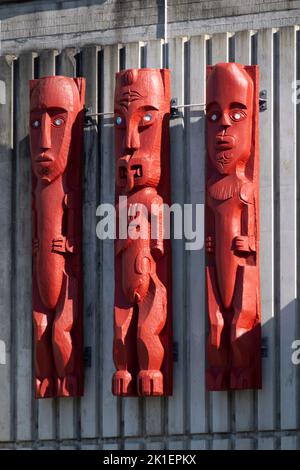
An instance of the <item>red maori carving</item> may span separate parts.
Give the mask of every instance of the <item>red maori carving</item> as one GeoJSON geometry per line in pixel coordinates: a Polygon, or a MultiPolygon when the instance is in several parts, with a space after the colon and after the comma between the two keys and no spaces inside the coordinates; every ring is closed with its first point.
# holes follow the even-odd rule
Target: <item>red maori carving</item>
{"type": "Polygon", "coordinates": [[[206,244],[207,258],[206,267],[207,295],[210,329],[207,347],[208,365],[206,380],[208,390],[249,389],[261,388],[261,323],[259,264],[259,151],[258,128],[259,96],[259,78],[257,66],[244,66],[233,63],[222,63],[208,68],[207,87],[207,185],[206,208],[206,244]]]}
{"type": "Polygon", "coordinates": [[[116,199],[118,218],[118,238],[115,245],[115,297],[114,320],[114,343],[113,352],[115,365],[117,370],[113,377],[112,388],[114,395],[131,396],[141,395],[146,396],[170,395],[172,391],[172,348],[171,325],[171,256],[170,241],[163,238],[163,203],[170,204],[169,122],[170,106],[170,70],[150,69],[132,69],[116,74],[115,107],[116,180],[116,199]],[[152,223],[151,210],[156,211],[156,224],[152,223]],[[123,221],[125,220],[125,236],[121,235],[123,221]],[[128,197],[122,207],[120,196],[128,197]],[[127,228],[131,237],[127,237],[127,228]]]}
{"type": "Polygon", "coordinates": [[[79,396],[83,394],[83,348],[82,325],[82,215],[82,173],[83,111],[85,91],[85,80],[81,78],[76,79],[59,76],[52,76],[30,81],[30,137],[33,190],[33,302],[34,350],[36,398],[43,398],[59,396],[79,396]]]}

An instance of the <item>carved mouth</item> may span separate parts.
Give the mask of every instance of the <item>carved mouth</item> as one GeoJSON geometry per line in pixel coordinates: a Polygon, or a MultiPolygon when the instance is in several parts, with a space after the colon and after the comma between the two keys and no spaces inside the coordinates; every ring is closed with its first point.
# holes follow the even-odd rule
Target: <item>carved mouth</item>
{"type": "Polygon", "coordinates": [[[43,154],[43,155],[40,156],[35,159],[36,164],[37,163],[41,163],[52,162],[53,160],[54,159],[48,156],[43,154]]]}
{"type": "Polygon", "coordinates": [[[119,169],[119,175],[120,179],[126,179],[127,177],[128,171],[133,172],[134,172],[133,177],[136,178],[140,178],[143,176],[142,165],[136,164],[138,165],[133,165],[129,168],[126,166],[120,166],[119,169]]]}
{"type": "Polygon", "coordinates": [[[216,136],[216,147],[215,145],[216,150],[220,151],[231,150],[235,145],[235,141],[234,137],[227,135],[223,135],[221,136],[216,136]]]}

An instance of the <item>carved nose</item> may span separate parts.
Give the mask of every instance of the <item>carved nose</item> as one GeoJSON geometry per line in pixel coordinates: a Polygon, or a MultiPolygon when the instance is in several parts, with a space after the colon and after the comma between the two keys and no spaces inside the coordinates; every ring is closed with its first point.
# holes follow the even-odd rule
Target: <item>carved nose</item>
{"type": "Polygon", "coordinates": [[[125,142],[125,148],[132,151],[132,150],[136,150],[140,148],[140,142],[139,133],[137,128],[132,126],[129,126],[127,129],[126,133],[125,142]]]}
{"type": "Polygon", "coordinates": [[[44,150],[52,148],[51,147],[51,120],[48,114],[46,113],[42,116],[41,125],[40,144],[40,148],[44,150]]]}
{"type": "Polygon", "coordinates": [[[229,115],[226,113],[222,113],[222,115],[220,121],[220,125],[223,127],[230,127],[232,125],[229,115]]]}

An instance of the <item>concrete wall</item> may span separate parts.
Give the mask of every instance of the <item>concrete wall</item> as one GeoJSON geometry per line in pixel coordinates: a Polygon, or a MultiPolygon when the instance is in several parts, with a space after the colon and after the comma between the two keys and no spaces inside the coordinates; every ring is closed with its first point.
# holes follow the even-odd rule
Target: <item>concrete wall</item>
{"type": "MultiPolygon", "coordinates": [[[[56,48],[60,49],[69,46],[80,46],[97,43],[110,44],[155,39],[163,36],[164,9],[162,0],[86,0],[49,2],[48,0],[38,0],[0,6],[0,14],[2,37],[2,53],[14,53],[20,51],[47,48],[56,48]]],[[[300,1],[245,0],[215,0],[211,1],[169,0],[168,5],[169,36],[173,37],[209,33],[245,30],[266,27],[274,27],[293,24],[299,16],[300,1]]]]}
{"type": "MultiPolygon", "coordinates": [[[[96,207],[101,202],[114,202],[114,166],[113,121],[106,117],[85,130],[84,223],[85,346],[91,348],[91,366],[85,369],[85,396],[81,399],[33,400],[32,380],[31,265],[31,190],[28,139],[28,79],[49,74],[82,75],[87,77],[87,104],[93,112],[113,110],[114,73],[121,67],[162,66],[162,41],[157,38],[157,27],[96,30],[97,15],[87,13],[96,10],[104,16],[117,9],[117,3],[137,4],[141,2],[104,2],[74,9],[78,1],[57,11],[49,9],[46,2],[34,2],[2,8],[2,56],[0,60],[0,306],[0,448],[85,448],[251,449],[300,448],[300,368],[291,363],[292,342],[300,337],[299,308],[298,304],[300,269],[297,241],[300,221],[297,205],[300,184],[297,160],[299,132],[299,112],[292,100],[292,82],[298,75],[299,37],[295,25],[300,24],[300,9],[231,17],[173,23],[168,48],[168,64],[172,72],[172,94],[180,103],[205,101],[205,64],[229,60],[260,64],[261,88],[268,91],[268,110],[260,114],[261,164],[261,275],[263,335],[267,350],[263,358],[263,391],[221,392],[207,393],[204,383],[206,327],[203,237],[200,251],[190,252],[184,250],[184,241],[176,240],[173,245],[173,305],[174,339],[178,344],[178,360],[174,365],[174,396],[170,398],[120,399],[111,396],[113,303],[114,278],[113,267],[113,245],[110,241],[100,242],[96,237],[96,207]],[[80,36],[79,29],[91,31],[80,36]]],[[[204,181],[204,115],[196,107],[171,123],[172,202],[195,202],[201,205],[203,226],[204,181]]],[[[248,8],[277,7],[298,7],[300,2],[247,2],[248,8]]],[[[230,8],[233,3],[244,6],[246,2],[209,2],[230,8]]],[[[170,2],[170,10],[177,4],[180,9],[184,2],[170,2]]],[[[142,2],[151,10],[155,1],[142,2]]],[[[204,7],[208,2],[197,2],[204,7]]]]}

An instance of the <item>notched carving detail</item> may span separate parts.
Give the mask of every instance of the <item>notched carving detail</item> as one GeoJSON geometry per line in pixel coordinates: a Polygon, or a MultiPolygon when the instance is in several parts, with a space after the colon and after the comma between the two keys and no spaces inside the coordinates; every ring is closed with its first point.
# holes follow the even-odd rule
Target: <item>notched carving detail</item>
{"type": "Polygon", "coordinates": [[[57,76],[51,76],[30,81],[30,139],[32,170],[33,198],[33,214],[32,218],[33,232],[33,310],[36,398],[43,398],[59,396],[79,396],[83,394],[83,348],[82,325],[82,255],[81,250],[82,228],[82,183],[81,178],[85,85],[85,79],[57,76]]]}
{"type": "Polygon", "coordinates": [[[125,210],[125,219],[128,231],[126,239],[118,238],[115,245],[115,298],[114,321],[114,343],[113,352],[116,369],[112,382],[112,394],[124,396],[153,396],[170,395],[172,391],[172,346],[171,323],[171,274],[170,270],[171,256],[170,240],[163,240],[163,216],[162,205],[170,203],[169,119],[170,113],[170,74],[169,70],[149,69],[132,69],[116,74],[115,107],[116,191],[118,226],[125,210]],[[158,209],[158,225],[157,236],[151,240],[151,212],[153,205],[158,209]],[[127,204],[124,208],[118,205],[119,196],[127,196],[127,204]]]}
{"type": "Polygon", "coordinates": [[[259,96],[259,79],[257,66],[244,66],[233,63],[221,63],[207,69],[207,81],[206,128],[207,132],[206,217],[206,272],[207,296],[210,330],[207,346],[208,368],[206,372],[206,382],[208,390],[249,389],[261,388],[261,318],[259,264],[259,153],[258,130],[259,96]]]}

